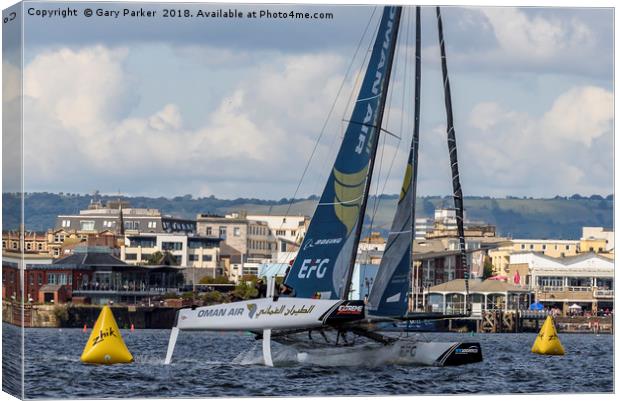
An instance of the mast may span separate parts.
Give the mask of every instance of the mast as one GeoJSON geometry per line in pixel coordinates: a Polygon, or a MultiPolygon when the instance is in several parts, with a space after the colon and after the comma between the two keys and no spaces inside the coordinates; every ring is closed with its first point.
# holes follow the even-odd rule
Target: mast
{"type": "Polygon", "coordinates": [[[371,148],[372,148],[363,196],[359,212],[358,223],[356,227],[355,238],[353,245],[350,264],[345,281],[344,290],[341,295],[342,299],[348,299],[358,248],[360,238],[363,227],[363,223],[370,189],[375,162],[375,158],[378,147],[379,140],[387,97],[387,93],[391,76],[392,68],[398,36],[402,7],[395,7],[395,13],[393,29],[394,34],[389,47],[385,76],[381,84],[381,92],[383,95],[380,100],[375,126],[376,134],[371,148]]]}
{"type": "Polygon", "coordinates": [[[448,75],[441,14],[440,7],[436,7],[441,57],[445,104],[447,120],[447,139],[451,166],[452,180],[454,204],[456,209],[457,229],[459,240],[459,245],[461,265],[463,270],[465,285],[465,302],[467,313],[471,313],[471,308],[469,302],[469,269],[467,265],[467,259],[465,247],[465,241],[463,221],[463,198],[459,175],[457,155],[456,140],[453,119],[450,85],[448,75]]]}
{"type": "Polygon", "coordinates": [[[418,300],[418,277],[414,259],[415,221],[415,213],[417,190],[418,154],[419,146],[420,109],[421,73],[421,33],[420,6],[416,6],[416,30],[415,71],[415,88],[414,97],[415,101],[414,110],[414,129],[412,141],[412,153],[413,157],[412,162],[413,168],[411,180],[411,189],[413,192],[413,199],[411,207],[411,236],[410,240],[411,244],[410,261],[414,277],[415,295],[414,306],[414,310],[417,310],[418,300]]]}

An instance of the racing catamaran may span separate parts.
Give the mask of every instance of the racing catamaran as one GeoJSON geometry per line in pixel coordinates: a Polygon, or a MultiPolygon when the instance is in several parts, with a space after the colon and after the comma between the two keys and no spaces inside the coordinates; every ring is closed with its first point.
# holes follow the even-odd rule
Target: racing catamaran
{"type": "MultiPolygon", "coordinates": [[[[407,305],[412,248],[419,125],[420,37],[420,9],[416,7],[416,78],[415,127],[403,187],[384,256],[366,306],[364,301],[348,300],[355,260],[360,239],[374,165],[383,118],[403,7],[390,6],[384,8],[366,71],[336,159],[317,207],[285,283],[294,292],[289,296],[275,294],[273,279],[264,298],[210,306],[179,309],[170,337],[165,362],[170,364],[179,332],[194,330],[223,331],[250,331],[262,340],[262,363],[273,367],[271,342],[296,346],[301,350],[336,347],[344,349],[359,345],[372,347],[399,346],[400,361],[439,366],[464,364],[482,360],[479,343],[405,341],[380,333],[377,323],[402,321],[421,318],[407,312],[407,305]]],[[[301,351],[298,355],[300,362],[305,353],[301,351]]]]}

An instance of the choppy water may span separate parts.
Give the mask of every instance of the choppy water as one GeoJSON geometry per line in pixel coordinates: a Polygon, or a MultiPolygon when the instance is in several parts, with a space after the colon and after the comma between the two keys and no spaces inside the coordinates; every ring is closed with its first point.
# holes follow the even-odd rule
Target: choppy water
{"type": "MultiPolygon", "coordinates": [[[[89,335],[78,329],[26,329],[25,396],[29,398],[179,397],[317,395],[405,395],[420,394],[613,392],[613,337],[609,335],[559,335],[568,354],[563,357],[547,357],[529,353],[535,334],[500,334],[476,335],[445,333],[418,335],[428,340],[448,341],[457,340],[476,340],[482,344],[484,361],[478,364],[443,368],[394,365],[373,366],[370,360],[360,366],[319,366],[303,363],[290,363],[274,368],[246,364],[252,353],[260,350],[252,336],[242,334],[180,333],[172,365],[163,365],[170,330],[138,330],[133,333],[123,329],[122,334],[136,361],[128,365],[96,366],[83,364],[78,360],[89,335]]],[[[13,326],[3,324],[4,352],[3,364],[5,379],[18,378],[19,362],[10,356],[11,344],[21,331],[13,326]]],[[[287,350],[279,349],[280,355],[287,350]]]]}

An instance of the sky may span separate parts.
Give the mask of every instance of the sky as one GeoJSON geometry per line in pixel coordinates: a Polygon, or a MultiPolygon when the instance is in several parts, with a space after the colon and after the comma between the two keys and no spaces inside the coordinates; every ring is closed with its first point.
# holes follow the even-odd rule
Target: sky
{"type": "MultiPolygon", "coordinates": [[[[84,17],[84,8],[122,10],[127,5],[74,3],[79,16],[66,18],[25,17],[23,66],[24,110],[24,182],[26,191],[122,193],[126,195],[171,196],[181,195],[277,199],[320,194],[335,157],[363,61],[382,7],[364,6],[175,5],[194,13],[221,9],[330,12],[335,16],[331,20],[162,18],[164,4],[137,4],[128,8],[156,10],[156,18],[84,17]],[[297,188],[309,159],[309,167],[296,193],[297,188]]],[[[552,197],[558,195],[613,193],[613,10],[602,8],[447,7],[442,10],[463,191],[465,195],[552,197]]],[[[422,8],[422,77],[420,155],[418,191],[419,195],[446,195],[452,193],[445,129],[445,114],[434,8],[422,8]]],[[[379,149],[372,193],[399,193],[412,130],[412,64],[404,62],[413,56],[409,10],[405,14],[387,114],[387,128],[394,136],[384,135],[379,149]]],[[[12,65],[13,57],[3,57],[3,71],[19,78],[19,66],[12,65]]],[[[4,86],[5,107],[19,98],[17,91],[4,86]]],[[[31,2],[24,9],[43,10],[65,6],[31,2]]]]}

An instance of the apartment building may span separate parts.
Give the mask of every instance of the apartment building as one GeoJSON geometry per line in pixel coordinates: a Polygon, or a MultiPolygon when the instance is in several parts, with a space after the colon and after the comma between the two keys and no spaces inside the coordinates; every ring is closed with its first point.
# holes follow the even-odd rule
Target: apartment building
{"type": "Polygon", "coordinates": [[[197,217],[197,231],[199,235],[210,237],[211,236],[217,236],[222,239],[225,244],[239,252],[243,255],[243,261],[250,261],[250,259],[255,261],[270,260],[276,252],[276,239],[266,221],[258,221],[249,219],[244,213],[234,213],[224,216],[205,214],[199,214],[197,217]]]}
{"type": "Polygon", "coordinates": [[[196,232],[196,224],[194,220],[178,218],[162,214],[158,209],[146,208],[132,208],[128,202],[122,201],[114,201],[103,205],[99,202],[92,202],[86,210],[82,210],[76,215],[61,215],[57,217],[55,229],[75,230],[81,233],[111,231],[117,234],[164,233],[181,233],[190,234],[196,232]]]}
{"type": "Polygon", "coordinates": [[[151,234],[127,235],[121,249],[120,258],[123,262],[134,265],[145,264],[160,264],[153,259],[155,254],[168,255],[172,265],[184,267],[211,269],[217,275],[223,274],[223,270],[220,264],[220,237],[209,237],[191,236],[178,233],[174,234],[151,234]]]}

